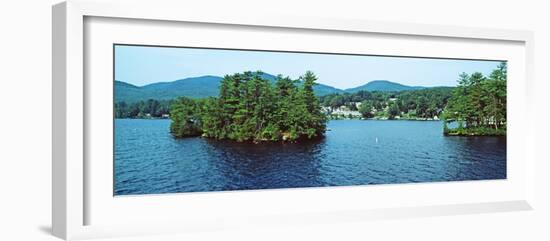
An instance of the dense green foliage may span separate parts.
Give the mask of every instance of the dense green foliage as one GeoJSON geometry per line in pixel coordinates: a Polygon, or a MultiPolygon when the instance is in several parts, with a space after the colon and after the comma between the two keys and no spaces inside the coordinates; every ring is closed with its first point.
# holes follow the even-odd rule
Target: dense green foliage
{"type": "Polygon", "coordinates": [[[123,101],[115,103],[115,118],[166,118],[169,113],[170,107],[172,101],[164,100],[158,100],[148,99],[150,100],[136,102],[129,104],[123,101]]]}
{"type": "Polygon", "coordinates": [[[333,109],[339,108],[343,106],[352,111],[359,111],[364,118],[401,119],[420,119],[439,118],[448,101],[452,94],[453,87],[436,87],[434,88],[428,88],[424,89],[394,92],[380,91],[368,92],[370,91],[360,91],[356,93],[334,94],[321,97],[321,102],[323,106],[333,109]]]}
{"type": "Polygon", "coordinates": [[[177,100],[172,106],[170,118],[173,120],[170,126],[170,132],[175,136],[194,136],[202,134],[201,110],[201,106],[198,101],[193,100],[188,98],[182,97],[177,100]]]}
{"type": "Polygon", "coordinates": [[[445,117],[448,122],[455,121],[459,123],[458,128],[451,130],[445,125],[444,130],[445,134],[454,135],[504,135],[506,132],[506,96],[507,66],[504,61],[489,76],[485,76],[481,73],[477,72],[470,75],[463,73],[459,76],[458,87],[453,91],[453,95],[445,109],[445,117]]]}
{"type": "Polygon", "coordinates": [[[325,115],[321,113],[321,107],[313,89],[315,85],[316,78],[314,74],[308,71],[300,80],[293,80],[278,75],[273,86],[268,79],[262,78],[262,72],[248,72],[225,76],[220,86],[218,97],[197,100],[181,97],[171,106],[171,132],[176,137],[181,137],[201,135],[217,139],[228,139],[240,141],[276,141],[280,140],[293,141],[303,138],[309,139],[323,136],[326,128],[326,120],[325,115]]]}

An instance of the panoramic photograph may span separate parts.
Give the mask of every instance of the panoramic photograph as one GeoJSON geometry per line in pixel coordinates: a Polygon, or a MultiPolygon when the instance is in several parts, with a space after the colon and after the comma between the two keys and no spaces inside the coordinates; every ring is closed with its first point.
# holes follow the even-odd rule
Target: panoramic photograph
{"type": "Polygon", "coordinates": [[[114,158],[114,195],[129,195],[269,189],[417,183],[506,179],[506,135],[507,61],[359,55],[350,54],[291,52],[114,44],[114,51],[114,158]]]}

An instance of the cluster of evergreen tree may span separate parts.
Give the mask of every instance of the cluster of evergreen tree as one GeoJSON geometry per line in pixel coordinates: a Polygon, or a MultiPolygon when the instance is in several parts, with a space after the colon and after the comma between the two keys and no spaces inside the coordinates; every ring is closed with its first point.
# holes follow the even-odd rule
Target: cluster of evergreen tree
{"type": "Polygon", "coordinates": [[[323,136],[326,128],[326,116],[322,113],[319,99],[314,95],[313,87],[317,78],[312,72],[308,71],[298,80],[292,80],[288,77],[278,76],[273,86],[270,81],[263,79],[261,72],[246,72],[225,76],[221,84],[219,97],[196,100],[182,97],[172,104],[170,114],[172,121],[170,128],[172,135],[176,137],[183,137],[200,135],[211,138],[220,139],[228,139],[240,141],[293,141],[303,138],[309,139],[323,136]]]}
{"type": "Polygon", "coordinates": [[[136,102],[129,104],[123,101],[115,103],[115,118],[161,118],[164,116],[169,114],[170,108],[172,101],[164,100],[158,100],[148,99],[150,100],[136,102]]]}
{"type": "Polygon", "coordinates": [[[428,118],[439,117],[447,104],[448,99],[452,96],[453,87],[436,87],[417,90],[409,90],[396,92],[378,91],[371,92],[367,91],[360,91],[355,93],[333,94],[321,97],[321,101],[325,107],[336,108],[344,106],[353,111],[358,111],[362,114],[364,118],[382,117],[393,119],[397,117],[408,118],[428,118]],[[355,103],[361,103],[359,106],[355,103]]]}
{"type": "Polygon", "coordinates": [[[468,135],[502,135],[506,133],[506,105],[507,67],[506,62],[502,62],[489,76],[485,76],[481,73],[477,72],[470,74],[463,73],[459,76],[458,87],[453,91],[453,95],[445,109],[445,117],[447,121],[458,121],[458,128],[451,130],[445,125],[445,134],[468,135]]]}

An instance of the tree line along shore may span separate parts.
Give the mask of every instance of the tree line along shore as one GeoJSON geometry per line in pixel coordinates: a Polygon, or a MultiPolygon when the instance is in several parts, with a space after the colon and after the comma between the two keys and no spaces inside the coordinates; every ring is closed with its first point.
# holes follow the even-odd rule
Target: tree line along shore
{"type": "Polygon", "coordinates": [[[450,136],[506,135],[506,94],[507,64],[503,62],[487,76],[477,72],[470,74],[463,73],[459,75],[457,87],[435,87],[415,90],[393,91],[359,91],[355,93],[339,93],[320,96],[316,96],[313,89],[317,79],[314,73],[309,71],[297,80],[279,75],[274,82],[262,78],[262,72],[248,72],[226,75],[221,82],[219,96],[199,99],[181,97],[175,100],[150,100],[131,103],[119,102],[115,103],[115,118],[168,118],[172,120],[170,131],[176,137],[201,136],[218,139],[228,139],[240,141],[295,141],[322,137],[326,129],[326,121],[333,119],[423,120],[443,120],[443,134],[450,136]]]}

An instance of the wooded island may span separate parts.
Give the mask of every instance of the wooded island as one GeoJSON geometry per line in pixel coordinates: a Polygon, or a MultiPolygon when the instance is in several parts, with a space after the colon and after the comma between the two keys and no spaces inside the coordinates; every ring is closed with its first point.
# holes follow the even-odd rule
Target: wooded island
{"type": "Polygon", "coordinates": [[[265,79],[261,78],[262,72],[247,72],[225,76],[221,84],[219,97],[195,100],[183,97],[179,98],[172,106],[170,113],[172,121],[170,128],[171,133],[176,137],[199,136],[218,139],[227,139],[239,141],[295,141],[299,139],[309,139],[322,137],[326,128],[326,117],[322,113],[318,98],[314,94],[313,87],[317,78],[313,73],[308,71],[300,80],[302,86],[298,87],[297,81],[279,75],[274,85],[265,79]]]}
{"type": "Polygon", "coordinates": [[[463,73],[459,76],[458,85],[453,91],[453,96],[449,101],[444,111],[445,115],[444,134],[447,135],[506,135],[506,110],[507,96],[506,92],[507,80],[507,66],[506,62],[502,62],[488,77],[478,72],[474,73],[470,75],[463,73]],[[447,122],[458,122],[458,127],[452,129],[448,127],[447,122]]]}

